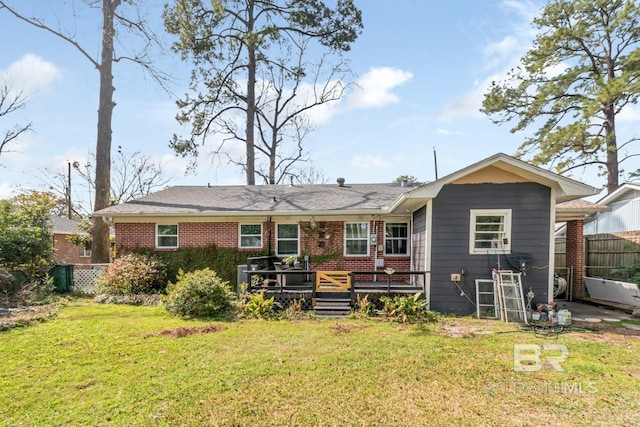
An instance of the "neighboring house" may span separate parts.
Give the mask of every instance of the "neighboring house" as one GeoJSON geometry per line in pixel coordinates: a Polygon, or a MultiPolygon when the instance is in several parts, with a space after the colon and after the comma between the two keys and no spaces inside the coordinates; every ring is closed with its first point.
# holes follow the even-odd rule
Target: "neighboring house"
{"type": "Polygon", "coordinates": [[[596,213],[585,221],[584,235],[607,234],[612,234],[621,235],[625,233],[640,234],[640,183],[637,182],[633,183],[624,183],[616,190],[599,200],[597,204],[609,206],[610,210],[596,213]]]}
{"type": "Polygon", "coordinates": [[[511,269],[520,267],[520,261],[526,262],[525,294],[530,286],[540,303],[552,300],[554,261],[554,226],[557,221],[584,219],[584,214],[573,212],[563,217],[555,204],[595,194],[594,188],[531,165],[504,154],[497,154],[435,181],[414,188],[397,184],[349,184],[340,179],[337,185],[175,187],[93,213],[114,224],[118,254],[137,248],[154,248],[158,251],[176,250],[181,247],[215,245],[251,250],[262,249],[281,257],[289,255],[309,256],[311,270],[381,271],[385,268],[427,272],[420,280],[431,308],[438,311],[465,314],[474,312],[475,308],[465,295],[475,299],[475,279],[491,279],[491,268],[511,269]],[[460,282],[453,283],[451,274],[460,274],[460,282]]]}
{"type": "Polygon", "coordinates": [[[70,219],[66,217],[56,216],[51,216],[52,226],[53,241],[54,251],[54,262],[58,264],[71,264],[78,265],[91,263],[91,249],[86,249],[82,246],[75,245],[67,240],[67,236],[74,234],[81,234],[85,233],[79,227],[79,221],[70,219]]]}

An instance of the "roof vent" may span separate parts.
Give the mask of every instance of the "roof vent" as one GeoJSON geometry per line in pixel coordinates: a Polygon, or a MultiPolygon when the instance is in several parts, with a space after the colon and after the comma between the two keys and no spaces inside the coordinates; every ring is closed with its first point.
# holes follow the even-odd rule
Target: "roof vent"
{"type": "Polygon", "coordinates": [[[339,187],[344,187],[345,181],[345,179],[341,177],[340,177],[336,180],[337,182],[339,187]]]}

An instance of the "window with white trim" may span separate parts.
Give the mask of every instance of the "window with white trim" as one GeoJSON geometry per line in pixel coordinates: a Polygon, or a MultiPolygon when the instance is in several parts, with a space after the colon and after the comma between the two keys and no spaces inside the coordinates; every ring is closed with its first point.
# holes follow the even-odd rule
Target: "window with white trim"
{"type": "Polygon", "coordinates": [[[91,248],[87,248],[83,246],[81,246],[79,256],[82,258],[90,258],[92,253],[91,248]]]}
{"type": "Polygon", "coordinates": [[[511,223],[512,213],[511,209],[486,209],[482,210],[470,210],[470,254],[507,253],[511,252],[511,223]]]}
{"type": "Polygon", "coordinates": [[[239,224],[239,248],[262,248],[262,224],[239,224]]]}
{"type": "Polygon", "coordinates": [[[408,255],[408,223],[385,223],[385,255],[408,255]]]}
{"type": "Polygon", "coordinates": [[[298,224],[276,224],[276,256],[299,255],[299,228],[298,224]]]}
{"type": "Polygon", "coordinates": [[[178,224],[156,224],[156,248],[178,248],[178,224]]]}
{"type": "Polygon", "coordinates": [[[369,255],[369,222],[360,222],[356,223],[345,223],[345,256],[358,256],[362,255],[367,256],[369,255]]]}

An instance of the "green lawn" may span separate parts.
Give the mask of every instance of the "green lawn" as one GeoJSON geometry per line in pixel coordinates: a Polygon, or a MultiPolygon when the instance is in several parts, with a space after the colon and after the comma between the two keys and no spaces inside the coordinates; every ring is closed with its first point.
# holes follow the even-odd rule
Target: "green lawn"
{"type": "MultiPolygon", "coordinates": [[[[0,333],[0,424],[13,426],[92,425],[168,425],[298,425],[302,426],[479,425],[640,425],[640,337],[621,335],[619,329],[609,333],[573,333],[543,338],[496,321],[452,318],[438,324],[423,326],[354,319],[334,320],[205,322],[173,319],[162,308],[103,305],[80,299],[61,309],[56,317],[44,323],[0,333]],[[514,344],[558,344],[566,346],[570,357],[561,363],[564,373],[544,364],[537,372],[514,372],[514,344]]],[[[542,361],[558,352],[542,350],[542,361]]]]}

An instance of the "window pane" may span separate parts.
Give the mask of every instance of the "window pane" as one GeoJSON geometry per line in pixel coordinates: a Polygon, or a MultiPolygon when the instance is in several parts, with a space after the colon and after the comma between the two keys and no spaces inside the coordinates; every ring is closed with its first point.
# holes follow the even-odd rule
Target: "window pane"
{"type": "Polygon", "coordinates": [[[296,255],[298,252],[298,247],[297,240],[279,240],[277,243],[277,255],[296,255]]]}
{"type": "Polygon", "coordinates": [[[158,235],[177,235],[178,231],[177,230],[178,227],[177,224],[173,224],[175,225],[158,225],[158,235]]]}
{"type": "Polygon", "coordinates": [[[478,253],[494,250],[509,251],[509,246],[510,232],[511,232],[509,223],[511,214],[510,210],[496,210],[493,212],[480,212],[471,210],[471,248],[472,254],[476,248],[478,253]]]}
{"type": "Polygon", "coordinates": [[[255,236],[242,236],[241,239],[241,247],[260,247],[262,243],[260,238],[255,236]]]}
{"type": "Polygon", "coordinates": [[[279,224],[278,227],[278,238],[293,238],[297,239],[298,235],[298,228],[297,224],[279,224]]]}
{"type": "Polygon", "coordinates": [[[407,224],[403,223],[393,224],[395,223],[387,223],[386,226],[386,237],[391,238],[397,237],[398,238],[406,238],[408,234],[408,228],[407,224]]]}
{"type": "Polygon", "coordinates": [[[348,240],[346,243],[346,251],[348,255],[367,255],[368,244],[367,240],[348,240]]]}
{"type": "Polygon", "coordinates": [[[390,255],[404,255],[408,254],[408,223],[385,223],[385,254],[390,255]]]}
{"type": "Polygon", "coordinates": [[[346,238],[367,238],[368,228],[368,223],[347,223],[346,226],[346,238]]]}
{"type": "Polygon", "coordinates": [[[240,226],[241,234],[244,235],[260,235],[261,233],[261,226],[258,224],[243,224],[240,226]]]}
{"type": "Polygon", "coordinates": [[[177,247],[177,237],[162,236],[158,236],[158,246],[161,247],[177,247]]]}

